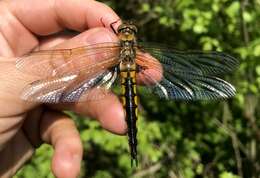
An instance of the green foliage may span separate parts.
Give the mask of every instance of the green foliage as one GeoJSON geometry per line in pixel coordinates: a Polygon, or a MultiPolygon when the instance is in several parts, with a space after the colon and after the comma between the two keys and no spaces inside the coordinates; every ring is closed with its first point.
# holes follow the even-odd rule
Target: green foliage
{"type": "MultiPolygon", "coordinates": [[[[259,166],[260,162],[259,158],[260,124],[259,94],[260,86],[260,10],[260,4],[258,0],[245,1],[215,0],[165,0],[161,1],[147,0],[134,0],[124,1],[108,0],[103,2],[107,3],[124,19],[134,19],[139,29],[139,38],[143,41],[153,41],[168,44],[174,44],[174,48],[187,49],[210,50],[224,51],[240,59],[240,67],[233,73],[226,77],[237,89],[237,96],[227,101],[201,102],[166,102],[141,93],[140,97],[142,108],[140,117],[138,121],[138,136],[139,142],[138,147],[140,164],[138,168],[131,168],[126,137],[114,135],[103,130],[96,121],[85,119],[70,113],[77,123],[80,130],[85,149],[84,162],[81,177],[159,177],[182,177],[186,178],[201,177],[216,177],[225,178],[248,177],[257,178],[260,174],[259,166]]],[[[37,177],[50,177],[49,148],[45,146],[39,150],[47,151],[47,155],[39,151],[31,162],[16,177],[33,177],[37,171],[37,177]]]]}
{"type": "Polygon", "coordinates": [[[233,173],[224,172],[220,175],[220,178],[238,178],[240,177],[232,174],[233,173]]]}
{"type": "Polygon", "coordinates": [[[34,158],[21,170],[20,170],[14,178],[35,178],[36,176],[40,178],[44,177],[45,178],[54,178],[54,177],[51,172],[50,164],[51,160],[51,156],[53,153],[52,148],[48,145],[45,144],[40,147],[40,148],[36,150],[34,158]]]}

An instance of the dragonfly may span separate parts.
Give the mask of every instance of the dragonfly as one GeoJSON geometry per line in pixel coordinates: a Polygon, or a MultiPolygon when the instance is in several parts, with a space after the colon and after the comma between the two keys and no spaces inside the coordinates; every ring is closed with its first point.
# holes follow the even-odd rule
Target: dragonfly
{"type": "Polygon", "coordinates": [[[21,99],[33,102],[57,104],[58,103],[85,102],[91,100],[100,100],[110,93],[112,88],[118,83],[121,88],[121,101],[124,109],[127,126],[127,132],[132,165],[137,165],[137,128],[136,124],[138,116],[138,104],[137,89],[141,88],[163,99],[170,100],[207,100],[226,99],[235,95],[236,90],[231,84],[221,78],[225,74],[231,73],[238,65],[238,60],[230,55],[221,52],[185,51],[177,50],[170,46],[160,44],[137,41],[137,28],[132,22],[123,22],[117,29],[118,42],[107,42],[66,49],[45,50],[33,52],[19,58],[16,62],[16,66],[20,71],[25,72],[38,77],[36,80],[26,86],[21,94],[21,99]]]}

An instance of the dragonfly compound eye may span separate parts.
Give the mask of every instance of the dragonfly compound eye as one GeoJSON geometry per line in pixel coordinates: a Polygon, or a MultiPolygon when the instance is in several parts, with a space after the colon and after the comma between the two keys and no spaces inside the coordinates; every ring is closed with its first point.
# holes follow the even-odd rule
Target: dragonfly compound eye
{"type": "Polygon", "coordinates": [[[121,24],[118,28],[118,32],[122,32],[125,31],[126,27],[127,29],[127,25],[123,23],[124,24],[121,24]]]}
{"type": "Polygon", "coordinates": [[[118,28],[118,32],[121,33],[132,33],[136,34],[137,32],[137,27],[135,25],[127,23],[125,23],[121,24],[118,28]]]}
{"type": "Polygon", "coordinates": [[[130,25],[129,27],[131,31],[135,33],[136,35],[137,31],[137,27],[134,25],[130,25]]]}

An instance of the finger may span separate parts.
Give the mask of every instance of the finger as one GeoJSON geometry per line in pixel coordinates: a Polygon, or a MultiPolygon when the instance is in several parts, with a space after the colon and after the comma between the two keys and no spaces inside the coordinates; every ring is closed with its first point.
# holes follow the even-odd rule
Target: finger
{"type": "Polygon", "coordinates": [[[49,41],[48,39],[41,42],[39,46],[39,50],[54,49],[73,48],[83,46],[87,46],[93,44],[109,42],[118,42],[118,39],[116,35],[105,28],[101,27],[96,27],[98,28],[93,28],[91,29],[76,35],[77,36],[67,35],[59,36],[55,37],[55,36],[49,38],[49,41]],[[56,45],[54,45],[53,41],[56,41],[57,39],[56,45]],[[63,39],[67,38],[67,40],[63,39]]]}
{"type": "Polygon", "coordinates": [[[28,140],[34,148],[38,148],[42,143],[42,140],[40,134],[40,124],[42,117],[45,108],[43,106],[39,106],[28,112],[24,121],[23,120],[23,125],[22,127],[23,131],[25,134],[28,140]]]}
{"type": "Polygon", "coordinates": [[[79,31],[83,31],[89,28],[105,26],[104,27],[110,28],[110,24],[118,21],[119,23],[114,24],[114,28],[116,29],[120,23],[118,20],[119,18],[111,8],[102,3],[91,0],[85,1],[87,0],[50,0],[46,1],[38,0],[8,0],[0,2],[0,18],[2,19],[0,25],[0,44],[5,48],[0,51],[5,56],[21,55],[30,51],[38,45],[38,41],[34,34],[39,35],[48,35],[53,34],[67,28],[79,31]]]}
{"type": "MultiPolygon", "coordinates": [[[[92,117],[98,119],[102,127],[114,133],[120,134],[124,134],[126,130],[126,124],[124,118],[124,113],[123,109],[119,100],[116,96],[112,94],[107,94],[104,99],[93,101],[81,102],[73,104],[59,105],[52,105],[52,108],[57,108],[62,110],[65,109],[72,110],[82,115],[87,115],[92,117]]],[[[55,47],[56,48],[69,48],[73,46],[81,46],[87,43],[92,44],[98,43],[105,40],[103,39],[107,38],[106,41],[117,40],[116,36],[111,33],[107,32],[107,30],[100,28],[96,29],[93,29],[79,35],[55,47]],[[105,37],[106,32],[112,36],[105,37]]],[[[77,62],[77,60],[74,61],[77,62]]]]}
{"type": "Polygon", "coordinates": [[[89,28],[98,27],[110,27],[111,23],[118,21],[119,18],[115,12],[111,8],[104,4],[93,0],[73,0],[75,1],[67,0],[52,0],[44,1],[44,3],[40,0],[13,0],[7,1],[9,8],[21,22],[27,28],[32,32],[39,35],[48,35],[56,32],[62,29],[67,28],[72,29],[77,31],[81,31],[85,30],[89,28]],[[27,4],[30,3],[30,6],[27,4]],[[27,15],[30,14],[30,16],[27,15]]]}
{"type": "Polygon", "coordinates": [[[2,178],[6,178],[13,177],[18,170],[31,158],[34,152],[34,148],[32,146],[27,140],[27,139],[24,135],[21,130],[20,131],[16,133],[12,139],[8,141],[6,145],[1,149],[0,150],[1,159],[0,160],[0,177],[2,178]]]}
{"type": "Polygon", "coordinates": [[[112,94],[107,94],[106,97],[100,100],[95,100],[91,101],[81,102],[71,104],[67,104],[51,105],[50,107],[54,109],[63,110],[71,110],[81,115],[88,116],[89,116],[98,120],[103,128],[113,133],[122,135],[126,133],[127,128],[126,123],[124,117],[124,113],[123,108],[117,96],[116,96],[112,94]]]}
{"type": "Polygon", "coordinates": [[[2,148],[3,149],[8,142],[9,141],[15,136],[21,127],[23,122],[24,116],[25,115],[13,115],[15,116],[4,117],[0,117],[0,152],[2,148]]]}
{"type": "Polygon", "coordinates": [[[83,151],[83,147],[80,138],[79,134],[74,123],[71,119],[64,115],[56,112],[45,112],[42,118],[41,123],[41,134],[43,141],[47,142],[54,146],[54,154],[52,160],[52,168],[53,172],[56,177],[77,177],[80,171],[80,164],[82,159],[83,151]]]}
{"type": "Polygon", "coordinates": [[[65,33],[62,32],[52,35],[44,37],[41,37],[39,40],[39,45],[36,49],[35,47],[35,51],[38,51],[42,49],[49,49],[54,47],[76,36],[76,34],[72,33],[65,33]]]}

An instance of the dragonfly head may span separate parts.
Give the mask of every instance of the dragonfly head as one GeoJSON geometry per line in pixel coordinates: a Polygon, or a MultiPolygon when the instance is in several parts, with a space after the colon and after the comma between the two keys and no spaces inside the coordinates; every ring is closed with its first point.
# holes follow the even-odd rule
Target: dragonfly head
{"type": "Polygon", "coordinates": [[[118,32],[119,38],[123,41],[130,41],[135,40],[135,36],[137,32],[137,27],[131,22],[125,22],[121,24],[118,28],[118,32]]]}

